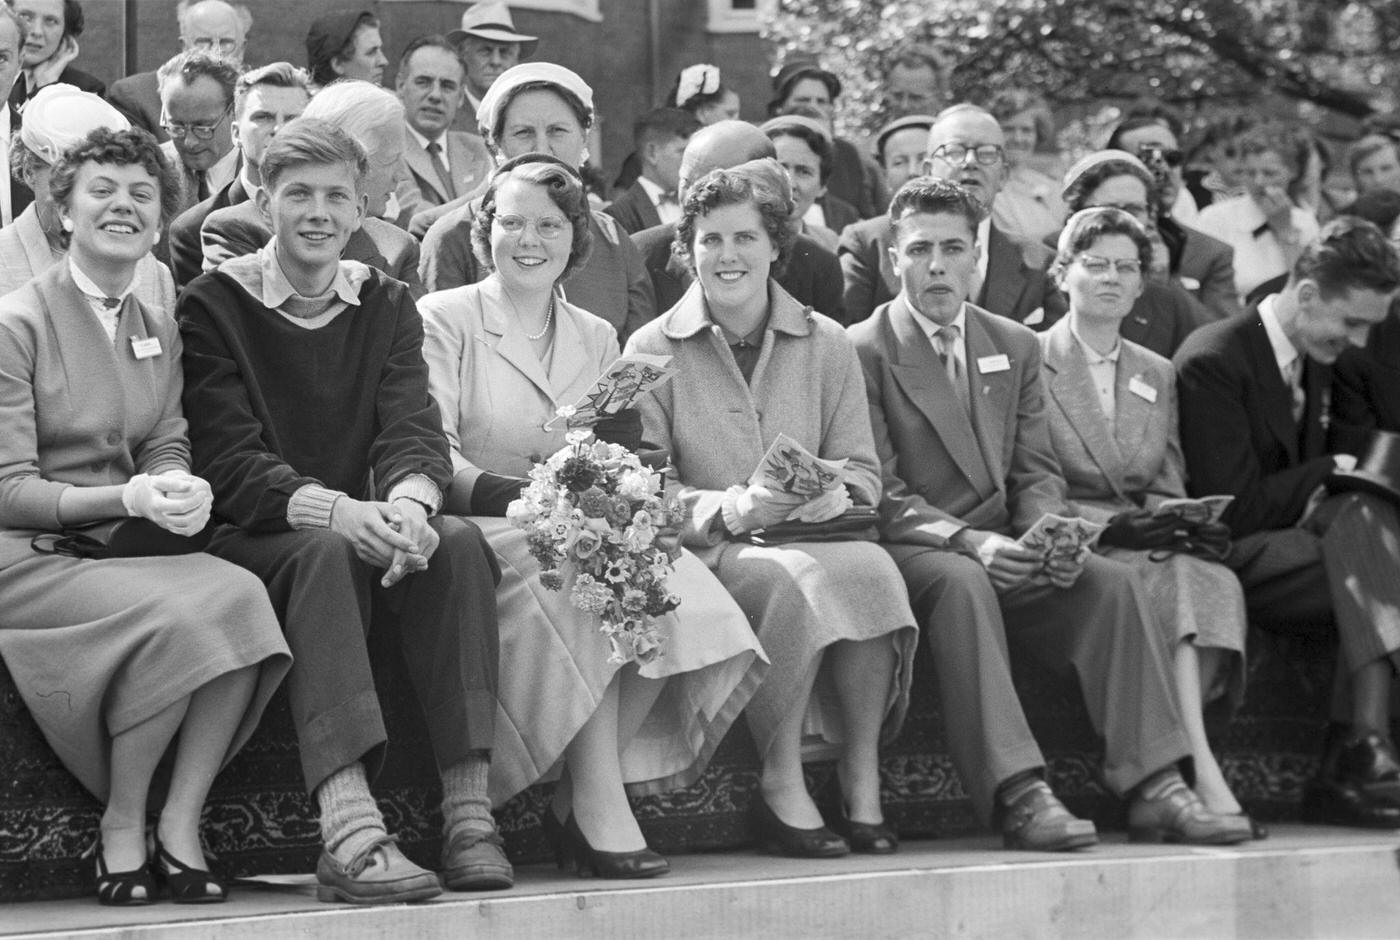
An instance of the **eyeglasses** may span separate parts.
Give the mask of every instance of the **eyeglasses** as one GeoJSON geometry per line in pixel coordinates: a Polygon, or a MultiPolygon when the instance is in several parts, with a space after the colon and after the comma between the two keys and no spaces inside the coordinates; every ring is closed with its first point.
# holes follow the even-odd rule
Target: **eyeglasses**
{"type": "Polygon", "coordinates": [[[1004,149],[1000,145],[986,144],[970,148],[962,144],[953,143],[941,145],[929,154],[929,159],[938,159],[955,166],[965,165],[969,155],[973,155],[977,163],[984,166],[993,166],[1001,163],[1005,156],[1004,149]]]}
{"type": "Polygon", "coordinates": [[[532,224],[540,237],[547,240],[552,240],[561,236],[569,226],[568,221],[562,217],[554,216],[547,216],[536,219],[527,219],[518,215],[496,216],[494,220],[504,232],[514,237],[522,235],[527,225],[532,224]]]}
{"type": "Polygon", "coordinates": [[[1145,162],[1150,163],[1160,161],[1173,168],[1181,166],[1184,161],[1183,152],[1179,149],[1145,145],[1138,147],[1138,156],[1145,162]]]}
{"type": "Polygon", "coordinates": [[[226,109],[215,122],[200,124],[177,123],[164,121],[160,124],[172,139],[182,139],[188,136],[192,136],[199,140],[208,140],[212,138],[224,120],[231,112],[231,106],[226,109]]]}
{"type": "Polygon", "coordinates": [[[231,38],[214,39],[205,37],[191,40],[190,45],[192,49],[204,52],[214,52],[217,48],[218,53],[226,55],[235,52],[239,46],[239,40],[231,38]]]}
{"type": "Polygon", "coordinates": [[[1111,269],[1116,269],[1118,274],[1124,276],[1140,274],[1142,269],[1141,260],[1136,258],[1110,259],[1085,253],[1080,255],[1077,259],[1087,272],[1094,276],[1102,276],[1108,274],[1111,269]]]}

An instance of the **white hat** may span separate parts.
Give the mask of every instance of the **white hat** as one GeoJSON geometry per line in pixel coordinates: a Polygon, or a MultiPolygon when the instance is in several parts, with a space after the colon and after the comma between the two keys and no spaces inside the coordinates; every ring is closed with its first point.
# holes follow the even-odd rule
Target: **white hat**
{"type": "Polygon", "coordinates": [[[79,143],[95,129],[130,130],[128,119],[100,97],[68,84],[56,83],[42,87],[23,108],[20,138],[25,147],[49,164],[55,163],[64,151],[79,143]]]}
{"type": "Polygon", "coordinates": [[[521,43],[520,57],[528,57],[533,53],[538,41],[538,37],[516,33],[509,7],[503,2],[481,2],[473,5],[462,14],[460,29],[449,32],[446,38],[454,45],[460,43],[469,35],[496,42],[521,43]]]}
{"type": "Polygon", "coordinates": [[[592,89],[579,75],[567,68],[556,64],[543,62],[533,62],[517,65],[507,70],[495,79],[483,97],[477,111],[477,123],[483,135],[488,137],[493,133],[502,109],[512,96],[513,92],[521,86],[534,83],[543,83],[556,86],[573,94],[583,106],[591,122],[594,112],[592,89]]]}

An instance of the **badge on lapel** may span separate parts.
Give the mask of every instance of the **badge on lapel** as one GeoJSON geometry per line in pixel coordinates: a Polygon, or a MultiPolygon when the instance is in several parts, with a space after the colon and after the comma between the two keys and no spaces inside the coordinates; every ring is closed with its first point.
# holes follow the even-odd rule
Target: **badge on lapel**
{"type": "Polygon", "coordinates": [[[143,338],[132,336],[130,340],[134,357],[138,360],[153,358],[162,354],[162,348],[158,337],[143,338]]]}
{"type": "Polygon", "coordinates": [[[1155,403],[1157,399],[1157,390],[1148,384],[1139,376],[1133,376],[1129,382],[1129,391],[1146,401],[1150,403],[1155,403]]]}

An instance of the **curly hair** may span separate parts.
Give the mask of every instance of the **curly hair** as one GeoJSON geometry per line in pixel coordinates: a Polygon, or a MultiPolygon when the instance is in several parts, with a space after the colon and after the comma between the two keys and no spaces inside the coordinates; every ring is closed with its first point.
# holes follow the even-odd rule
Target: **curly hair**
{"type": "Polygon", "coordinates": [[[1047,273],[1057,285],[1061,283],[1065,270],[1080,253],[1090,250],[1100,238],[1116,235],[1126,236],[1134,242],[1144,273],[1148,270],[1153,259],[1153,246],[1145,229],[1140,222],[1127,212],[1113,207],[1090,207],[1076,212],[1070,219],[1060,237],[1057,253],[1047,273]]]}
{"type": "Polygon", "coordinates": [[[143,168],[156,180],[160,191],[160,227],[163,231],[180,209],[181,199],[179,177],[162,152],[159,143],[146,131],[138,128],[116,131],[99,127],[90,133],[82,142],[68,149],[55,163],[49,180],[50,194],[55,204],[67,207],[79,172],[84,164],[91,163],[116,166],[136,165],[143,168]]]}
{"type": "Polygon", "coordinates": [[[794,206],[785,173],[774,159],[752,160],[731,169],[716,169],[690,185],[686,191],[680,220],[672,247],[673,254],[686,263],[694,275],[693,245],[697,221],[714,210],[728,205],[751,205],[756,209],[770,241],[777,250],[777,258],[770,268],[770,277],[781,277],[796,233],[788,226],[794,206]]]}
{"type": "Polygon", "coordinates": [[[1072,182],[1063,192],[1063,199],[1068,209],[1073,213],[1088,208],[1091,195],[1107,180],[1122,176],[1130,176],[1142,181],[1148,194],[1148,215],[1155,219],[1160,215],[1158,188],[1154,177],[1139,166],[1122,159],[1108,159],[1091,167],[1072,182]]]}
{"type": "Polygon", "coordinates": [[[587,261],[592,243],[590,207],[582,179],[576,170],[553,156],[541,153],[527,153],[506,161],[493,174],[481,205],[473,219],[471,242],[475,258],[488,270],[495,271],[491,248],[491,229],[496,216],[496,199],[500,187],[510,180],[534,184],[544,189],[552,202],[564,215],[571,225],[573,238],[570,254],[559,280],[566,279],[587,261]]]}
{"type": "Polygon", "coordinates": [[[1380,228],[1365,219],[1351,216],[1341,216],[1325,225],[1315,240],[1304,247],[1290,273],[1289,284],[1296,284],[1304,279],[1316,282],[1323,300],[1331,300],[1354,289],[1388,293],[1400,288],[1400,256],[1380,228]]]}

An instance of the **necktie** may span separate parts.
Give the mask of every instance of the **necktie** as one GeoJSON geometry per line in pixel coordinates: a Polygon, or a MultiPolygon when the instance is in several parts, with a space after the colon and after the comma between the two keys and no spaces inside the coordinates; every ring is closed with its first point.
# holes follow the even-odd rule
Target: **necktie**
{"type": "Polygon", "coordinates": [[[197,184],[196,190],[197,194],[196,202],[201,202],[209,198],[210,193],[208,183],[207,172],[202,170],[195,173],[197,184]]]}
{"type": "Polygon", "coordinates": [[[456,198],[456,193],[451,176],[440,156],[442,149],[439,141],[433,141],[428,143],[425,149],[436,172],[439,180],[449,201],[456,198]]]}
{"type": "Polygon", "coordinates": [[[940,360],[945,368],[948,378],[964,409],[968,409],[969,402],[968,383],[959,354],[961,329],[955,325],[948,325],[943,327],[935,334],[934,338],[940,360]]]}
{"type": "Polygon", "coordinates": [[[1303,387],[1303,369],[1304,363],[1302,355],[1298,355],[1289,364],[1287,377],[1291,399],[1291,412],[1295,424],[1302,420],[1306,405],[1306,393],[1303,387]]]}

